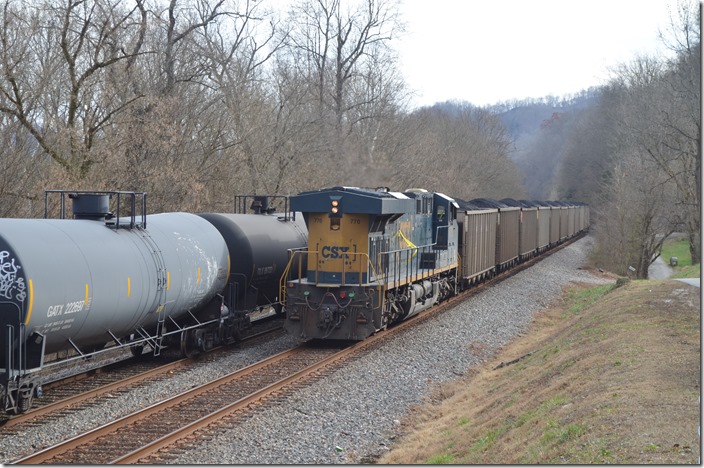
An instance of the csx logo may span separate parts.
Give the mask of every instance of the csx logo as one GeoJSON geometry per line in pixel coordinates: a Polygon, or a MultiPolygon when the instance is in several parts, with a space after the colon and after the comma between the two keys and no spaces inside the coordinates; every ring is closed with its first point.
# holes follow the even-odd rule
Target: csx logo
{"type": "Polygon", "coordinates": [[[323,258],[330,259],[337,259],[342,258],[346,259],[349,258],[348,252],[350,248],[347,246],[324,246],[321,250],[321,254],[323,258]]]}

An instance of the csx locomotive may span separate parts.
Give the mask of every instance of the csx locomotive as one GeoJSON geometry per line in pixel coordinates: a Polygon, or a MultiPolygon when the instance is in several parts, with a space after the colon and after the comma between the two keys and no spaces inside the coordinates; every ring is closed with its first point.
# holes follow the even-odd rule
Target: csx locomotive
{"type": "Polygon", "coordinates": [[[552,202],[476,199],[468,202],[419,189],[399,193],[380,188],[333,187],[291,196],[291,208],[303,214],[309,233],[307,249],[300,249],[294,253],[282,281],[282,297],[286,305],[285,330],[300,339],[361,340],[393,323],[407,319],[463,289],[494,275],[538,254],[588,228],[589,214],[587,205],[552,202]]]}
{"type": "Polygon", "coordinates": [[[31,405],[32,397],[40,395],[42,381],[36,372],[59,361],[48,362],[47,355],[71,349],[74,356],[62,362],[90,357],[108,348],[125,347],[139,355],[146,349],[157,355],[166,347],[179,347],[186,356],[237,340],[241,331],[249,325],[249,314],[272,305],[279,309],[279,279],[289,259],[288,250],[306,245],[306,228],[300,217],[273,214],[267,204],[267,197],[253,197],[260,214],[208,214],[170,213],[146,215],[146,195],[136,192],[49,191],[46,196],[61,196],[60,219],[0,219],[0,382],[3,407],[9,413],[25,412],[31,405]],[[66,195],[73,201],[73,219],[65,219],[66,195]]]}

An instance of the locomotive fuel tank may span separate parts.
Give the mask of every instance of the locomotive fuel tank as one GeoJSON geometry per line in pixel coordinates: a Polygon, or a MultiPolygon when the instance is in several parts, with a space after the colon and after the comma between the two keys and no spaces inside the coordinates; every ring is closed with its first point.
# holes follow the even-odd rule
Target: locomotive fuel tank
{"type": "Polygon", "coordinates": [[[0,367],[6,367],[8,351],[24,338],[45,348],[41,350],[28,348],[27,353],[41,366],[41,357],[36,355],[66,349],[96,347],[125,336],[140,328],[148,329],[169,318],[185,314],[188,310],[197,309],[210,301],[224,288],[228,274],[228,249],[220,234],[209,222],[198,216],[186,213],[146,215],[148,229],[113,229],[101,220],[77,219],[0,219],[0,367]]]}
{"type": "Polygon", "coordinates": [[[217,229],[225,240],[231,256],[230,275],[231,290],[225,292],[232,309],[239,311],[250,311],[263,306],[272,305],[279,309],[280,279],[289,261],[288,249],[303,249],[307,244],[308,231],[302,216],[267,215],[205,213],[200,215],[217,229]]]}

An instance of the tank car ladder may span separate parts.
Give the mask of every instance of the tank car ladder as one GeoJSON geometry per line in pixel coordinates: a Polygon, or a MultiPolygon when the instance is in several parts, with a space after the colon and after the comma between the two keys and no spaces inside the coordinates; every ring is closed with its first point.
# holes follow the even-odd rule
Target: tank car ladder
{"type": "MultiPolygon", "coordinates": [[[[146,229],[140,229],[143,240],[151,252],[156,267],[157,279],[157,294],[155,311],[158,315],[156,333],[154,340],[147,340],[152,344],[154,355],[159,357],[161,350],[165,327],[165,308],[166,298],[167,276],[165,263],[163,254],[146,229]]],[[[148,335],[145,330],[145,335],[148,335]]]]}

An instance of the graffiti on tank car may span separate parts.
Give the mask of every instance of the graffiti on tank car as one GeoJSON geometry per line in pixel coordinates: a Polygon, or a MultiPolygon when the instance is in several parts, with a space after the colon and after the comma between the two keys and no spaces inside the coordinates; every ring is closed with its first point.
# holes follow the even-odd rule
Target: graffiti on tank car
{"type": "Polygon", "coordinates": [[[349,246],[326,246],[328,245],[322,247],[321,252],[322,257],[326,259],[338,259],[342,258],[345,259],[349,259],[350,255],[346,252],[349,252],[350,248],[349,246]]]}
{"type": "Polygon", "coordinates": [[[19,276],[18,272],[22,267],[15,262],[15,258],[7,251],[0,251],[0,296],[10,300],[14,299],[20,302],[24,301],[27,295],[26,285],[23,278],[19,276]]]}

